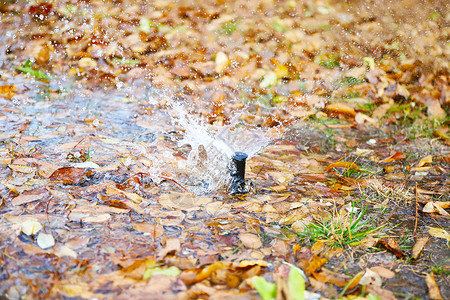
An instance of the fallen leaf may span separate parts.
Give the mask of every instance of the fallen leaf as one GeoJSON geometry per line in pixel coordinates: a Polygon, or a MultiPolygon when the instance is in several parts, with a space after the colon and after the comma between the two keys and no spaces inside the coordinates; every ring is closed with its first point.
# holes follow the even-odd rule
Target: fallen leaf
{"type": "Polygon", "coordinates": [[[387,163],[396,161],[405,159],[406,157],[406,155],[404,153],[400,152],[396,152],[396,153],[388,157],[381,161],[379,162],[382,163],[387,163]]]}
{"type": "Polygon", "coordinates": [[[24,194],[18,196],[12,199],[11,203],[16,206],[28,203],[35,201],[40,200],[45,196],[45,193],[41,193],[39,194],[28,194],[24,195],[24,194]]]}
{"type": "Polygon", "coordinates": [[[382,285],[382,281],[378,273],[370,269],[366,269],[365,273],[364,274],[360,280],[359,283],[363,285],[367,285],[371,284],[372,285],[380,286],[382,285]]]}
{"type": "Polygon", "coordinates": [[[256,289],[263,300],[270,300],[275,299],[277,292],[277,288],[276,284],[268,282],[267,282],[265,278],[258,276],[257,276],[253,278],[252,283],[255,289],[256,289]]]}
{"type": "Polygon", "coordinates": [[[35,168],[28,166],[23,165],[9,164],[8,167],[17,172],[25,173],[30,174],[28,173],[33,173],[35,170],[35,168]]]}
{"type": "Polygon", "coordinates": [[[134,229],[139,232],[150,233],[152,234],[152,238],[155,238],[160,236],[163,234],[163,230],[162,226],[154,224],[146,223],[133,223],[131,224],[134,229]]]}
{"type": "Polygon", "coordinates": [[[158,201],[164,208],[169,209],[177,209],[184,210],[188,211],[198,209],[203,204],[210,202],[213,198],[200,197],[196,197],[190,193],[179,193],[173,192],[168,194],[164,194],[160,196],[158,201]]]}
{"type": "Polygon", "coordinates": [[[400,248],[398,244],[394,239],[390,238],[382,238],[384,239],[379,239],[376,245],[380,244],[382,245],[396,256],[399,258],[401,258],[406,255],[405,254],[400,248]]]}
{"type": "Polygon", "coordinates": [[[322,267],[328,260],[325,258],[319,257],[318,255],[314,255],[311,260],[307,265],[306,269],[304,270],[311,274],[314,273],[322,267]]]}
{"type": "Polygon", "coordinates": [[[111,215],[107,213],[103,214],[101,214],[99,215],[86,217],[82,218],[82,221],[86,223],[103,223],[108,221],[111,219],[111,215]]]}
{"type": "Polygon", "coordinates": [[[426,156],[419,161],[418,166],[419,167],[423,167],[424,165],[429,163],[430,165],[432,162],[432,156],[430,155],[428,155],[426,156]]]}
{"type": "Polygon", "coordinates": [[[8,99],[12,99],[12,98],[15,94],[17,90],[17,88],[13,85],[4,85],[0,86],[0,95],[8,99]]]}
{"type": "Polygon", "coordinates": [[[340,168],[338,167],[344,168],[356,170],[359,170],[359,168],[355,163],[343,161],[337,161],[339,162],[331,163],[331,164],[327,166],[326,171],[327,169],[327,172],[334,168],[340,168]]]}
{"type": "Polygon", "coordinates": [[[164,248],[159,251],[158,256],[159,258],[163,258],[170,253],[174,253],[179,251],[180,249],[180,240],[176,238],[170,238],[166,240],[166,244],[164,248]]]}
{"type": "Polygon", "coordinates": [[[440,119],[444,119],[446,116],[446,111],[442,108],[440,103],[438,103],[440,102],[436,100],[429,104],[427,111],[429,116],[440,120],[440,119]]]}
{"type": "Polygon", "coordinates": [[[449,232],[444,229],[440,228],[428,227],[428,230],[429,234],[435,237],[447,240],[447,242],[450,242],[450,236],[449,232]]]}
{"type": "Polygon", "coordinates": [[[71,248],[66,245],[64,245],[58,246],[58,244],[55,250],[55,255],[57,255],[59,257],[63,257],[65,256],[70,257],[76,259],[77,257],[77,253],[71,248]]]}
{"type": "Polygon", "coordinates": [[[424,206],[423,211],[423,212],[428,213],[437,213],[446,216],[450,216],[450,214],[443,208],[439,205],[434,202],[430,201],[424,206]]]}
{"type": "Polygon", "coordinates": [[[374,119],[380,119],[385,116],[388,111],[391,107],[392,106],[390,103],[386,103],[376,107],[371,116],[374,119]]]}
{"type": "Polygon", "coordinates": [[[197,275],[195,279],[195,282],[199,282],[204,280],[205,279],[210,277],[212,273],[220,269],[226,268],[223,262],[219,261],[218,261],[206,267],[201,270],[197,275]]]}
{"type": "Polygon", "coordinates": [[[250,233],[241,233],[240,235],[239,233],[239,238],[245,247],[253,249],[257,249],[261,247],[262,245],[262,243],[260,239],[257,235],[250,233]]]}
{"type": "Polygon", "coordinates": [[[325,109],[331,112],[345,114],[355,117],[356,113],[354,109],[350,106],[344,103],[331,103],[325,107],[325,109]]]}
{"type": "Polygon", "coordinates": [[[224,73],[229,64],[230,63],[227,55],[223,52],[218,52],[217,54],[216,52],[215,65],[215,72],[219,74],[220,74],[224,73]]]}
{"type": "Polygon", "coordinates": [[[143,279],[146,280],[151,278],[154,276],[161,275],[172,276],[176,277],[176,276],[180,275],[181,272],[180,269],[175,266],[170,266],[172,267],[164,268],[159,267],[147,268],[145,271],[143,275],[143,279]]]}
{"type": "Polygon", "coordinates": [[[42,226],[37,220],[31,219],[27,219],[29,220],[25,220],[21,225],[21,230],[24,234],[29,235],[34,235],[39,232],[42,228],[42,226]]]}
{"type": "Polygon", "coordinates": [[[391,291],[387,290],[375,285],[367,285],[366,288],[366,293],[376,295],[377,298],[378,296],[378,299],[387,300],[397,300],[397,297],[391,291]]]}
{"type": "Polygon", "coordinates": [[[66,167],[62,167],[64,168],[60,168],[51,174],[49,178],[53,181],[58,182],[60,182],[66,184],[78,184],[81,180],[86,172],[86,169],[82,168],[66,167]]]}
{"type": "Polygon", "coordinates": [[[52,235],[41,232],[37,237],[37,242],[38,246],[42,249],[46,249],[54,246],[55,245],[55,241],[52,235]]]}
{"type": "Polygon", "coordinates": [[[430,274],[426,274],[425,282],[426,282],[429,292],[429,299],[434,300],[443,300],[443,298],[439,290],[439,288],[435,280],[434,275],[430,274]]]}
{"type": "Polygon", "coordinates": [[[382,277],[385,278],[389,279],[395,277],[395,273],[392,271],[386,268],[379,266],[373,266],[375,267],[371,267],[370,269],[375,272],[382,277]]]}
{"type": "Polygon", "coordinates": [[[422,238],[418,238],[412,249],[411,258],[413,259],[417,259],[426,244],[428,243],[429,237],[420,237],[422,238]]]}

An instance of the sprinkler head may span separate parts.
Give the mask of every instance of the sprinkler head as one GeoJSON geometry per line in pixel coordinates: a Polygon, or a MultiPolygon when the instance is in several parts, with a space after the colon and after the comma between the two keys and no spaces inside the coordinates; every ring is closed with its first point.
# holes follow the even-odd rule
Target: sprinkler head
{"type": "Polygon", "coordinates": [[[232,156],[232,164],[230,174],[231,178],[231,182],[229,190],[230,190],[230,194],[234,195],[239,194],[246,194],[247,192],[245,184],[245,168],[246,160],[249,156],[243,152],[235,152],[232,156]]]}

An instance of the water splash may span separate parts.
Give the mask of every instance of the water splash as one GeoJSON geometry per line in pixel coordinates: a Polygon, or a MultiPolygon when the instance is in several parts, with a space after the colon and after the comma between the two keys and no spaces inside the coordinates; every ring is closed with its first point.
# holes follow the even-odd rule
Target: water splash
{"type": "Polygon", "coordinates": [[[190,145],[192,149],[189,154],[186,163],[180,163],[179,167],[188,170],[189,176],[188,182],[184,182],[186,188],[191,192],[195,194],[204,194],[212,192],[229,183],[231,179],[230,172],[230,164],[232,155],[236,152],[243,152],[247,154],[249,159],[258,153],[261,149],[269,144],[270,140],[260,129],[248,128],[239,123],[239,116],[234,117],[231,121],[230,124],[217,129],[212,128],[200,120],[189,114],[181,104],[176,103],[172,105],[175,114],[172,115],[174,125],[182,127],[185,132],[183,139],[178,142],[178,146],[190,145]]]}

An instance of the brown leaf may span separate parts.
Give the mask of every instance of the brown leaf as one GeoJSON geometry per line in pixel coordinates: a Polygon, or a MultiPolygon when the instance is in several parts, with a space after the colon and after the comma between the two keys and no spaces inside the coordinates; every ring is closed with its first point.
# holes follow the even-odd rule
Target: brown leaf
{"type": "Polygon", "coordinates": [[[262,243],[260,239],[257,235],[250,233],[241,233],[240,235],[239,233],[239,238],[245,247],[253,249],[257,249],[261,247],[262,245],[262,243]]]}
{"type": "Polygon", "coordinates": [[[415,244],[412,249],[411,259],[417,259],[426,244],[428,243],[429,237],[420,237],[422,238],[418,238],[415,244]]]}
{"type": "Polygon", "coordinates": [[[395,300],[397,299],[393,293],[391,291],[387,290],[375,285],[367,285],[366,288],[366,293],[376,295],[381,299],[386,300],[395,300]]]}
{"type": "Polygon", "coordinates": [[[183,66],[177,66],[171,69],[170,72],[174,75],[183,78],[188,78],[193,75],[193,73],[190,67],[185,65],[181,65],[183,66]]]}
{"type": "Polygon", "coordinates": [[[379,266],[373,266],[375,267],[371,267],[370,269],[375,272],[380,276],[384,278],[390,279],[391,278],[395,277],[395,273],[392,271],[386,268],[379,266]]]}
{"type": "Polygon", "coordinates": [[[167,254],[178,252],[180,249],[180,240],[177,238],[169,238],[166,240],[166,244],[164,248],[159,251],[158,256],[160,258],[164,258],[167,254]]]}
{"type": "Polygon", "coordinates": [[[111,219],[111,215],[108,213],[104,213],[106,214],[101,214],[93,216],[86,217],[82,218],[82,221],[85,223],[104,223],[110,220],[111,219]]]}
{"type": "Polygon", "coordinates": [[[62,167],[64,168],[60,168],[51,174],[49,178],[54,181],[59,182],[66,184],[78,184],[81,180],[86,172],[86,169],[82,168],[70,167],[62,167]]]}
{"type": "Polygon", "coordinates": [[[384,239],[379,239],[376,245],[380,244],[382,245],[390,251],[396,256],[399,258],[401,258],[406,255],[405,254],[400,248],[398,244],[394,239],[390,238],[382,238],[384,239]]]}
{"type": "Polygon", "coordinates": [[[150,233],[152,234],[152,238],[155,238],[161,236],[163,233],[163,229],[161,225],[152,224],[148,223],[131,223],[132,226],[136,231],[146,233],[150,233]]]}
{"type": "Polygon", "coordinates": [[[446,112],[441,106],[439,102],[440,101],[433,101],[428,107],[428,115],[434,118],[439,119],[444,119],[446,116],[446,112]]]}
{"type": "Polygon", "coordinates": [[[392,106],[390,103],[386,103],[377,107],[373,112],[371,117],[374,119],[380,119],[385,116],[387,112],[391,107],[392,106]]]}
{"type": "MultiPolygon", "coordinates": [[[[337,273],[323,268],[321,272],[317,273],[312,273],[313,277],[318,280],[322,282],[326,282],[331,283],[340,287],[344,287],[348,284],[349,280],[348,276],[341,273],[337,273]]],[[[355,286],[359,283],[359,279],[363,276],[363,272],[359,274],[360,278],[353,281],[357,284],[354,285],[352,284],[350,285],[355,286]]]]}
{"type": "Polygon", "coordinates": [[[428,274],[426,274],[426,278],[425,279],[429,292],[429,298],[432,300],[443,300],[443,298],[439,290],[439,288],[435,280],[434,275],[428,274]]]}
{"type": "Polygon", "coordinates": [[[19,205],[32,202],[34,201],[41,200],[45,195],[45,193],[42,193],[38,194],[34,194],[20,195],[12,199],[11,203],[16,206],[19,205]]]}

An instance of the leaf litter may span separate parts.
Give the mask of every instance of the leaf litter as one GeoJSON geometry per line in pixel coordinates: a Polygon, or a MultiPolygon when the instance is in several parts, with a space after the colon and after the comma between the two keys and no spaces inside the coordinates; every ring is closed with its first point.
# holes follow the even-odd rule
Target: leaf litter
{"type": "Polygon", "coordinates": [[[29,298],[187,298],[300,299],[341,298],[392,299],[413,297],[439,299],[448,298],[449,202],[449,97],[448,72],[447,4],[443,1],[420,3],[406,0],[397,2],[331,1],[241,1],[188,3],[183,1],[133,2],[1,1],[0,76],[0,225],[2,229],[0,247],[0,294],[10,299],[29,298]],[[248,194],[229,196],[226,188],[228,168],[226,159],[209,163],[211,147],[221,142],[234,151],[251,151],[246,170],[248,194]],[[184,106],[187,124],[173,119],[184,106]],[[192,128],[198,139],[191,139],[192,128]]]}

